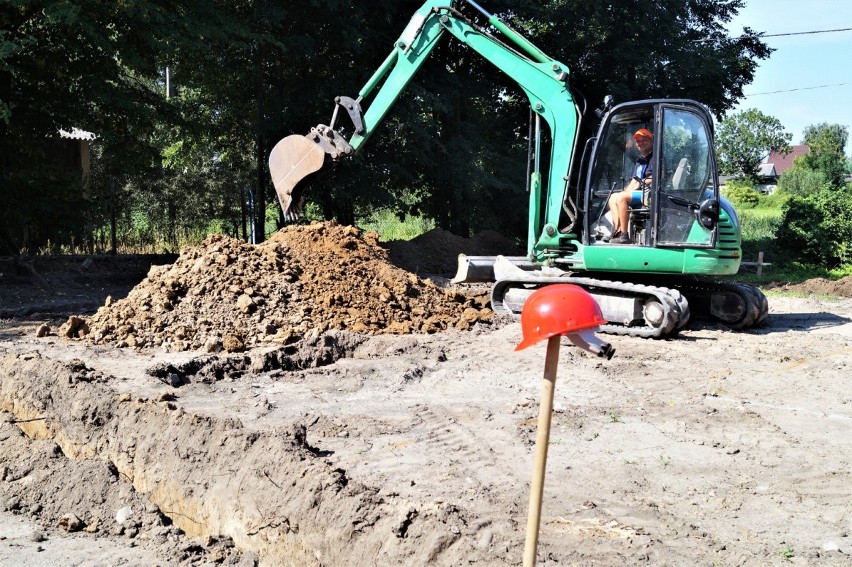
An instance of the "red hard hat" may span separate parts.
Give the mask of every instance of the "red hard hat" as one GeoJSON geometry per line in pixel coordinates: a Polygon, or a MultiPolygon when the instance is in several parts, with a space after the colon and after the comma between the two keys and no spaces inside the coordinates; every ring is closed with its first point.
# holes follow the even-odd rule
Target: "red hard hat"
{"type": "Polygon", "coordinates": [[[521,350],[539,341],[557,335],[561,335],[596,327],[606,322],[598,305],[592,296],[579,286],[572,284],[550,284],[534,291],[525,302],[521,314],[521,322],[523,339],[514,350],[521,350]]]}

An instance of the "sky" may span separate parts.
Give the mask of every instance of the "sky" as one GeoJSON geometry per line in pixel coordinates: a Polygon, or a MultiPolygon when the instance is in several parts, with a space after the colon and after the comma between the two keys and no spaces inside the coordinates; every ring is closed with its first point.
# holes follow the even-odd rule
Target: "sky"
{"type": "Polygon", "coordinates": [[[746,0],[745,5],[728,26],[731,35],[740,35],[745,26],[768,35],[828,30],[849,29],[844,31],[765,38],[764,42],[775,50],[768,59],[760,62],[753,82],[744,88],[745,98],[740,101],[733,111],[755,108],[763,113],[779,119],[786,132],[793,133],[792,144],[801,143],[802,133],[807,126],[824,123],[845,125],[852,136],[852,0],[746,0]]]}

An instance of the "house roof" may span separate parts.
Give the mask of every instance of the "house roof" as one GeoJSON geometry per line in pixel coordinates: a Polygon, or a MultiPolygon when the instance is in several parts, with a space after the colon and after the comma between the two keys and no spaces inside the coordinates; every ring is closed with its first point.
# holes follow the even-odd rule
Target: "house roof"
{"type": "Polygon", "coordinates": [[[795,158],[810,152],[810,149],[808,145],[795,145],[791,147],[792,151],[786,155],[776,152],[771,152],[762,165],[761,163],[761,171],[764,164],[772,164],[775,169],[775,174],[779,176],[792,167],[795,158]]]}
{"type": "Polygon", "coordinates": [[[772,163],[763,163],[759,165],[758,176],[763,178],[778,177],[776,166],[772,163]]]}

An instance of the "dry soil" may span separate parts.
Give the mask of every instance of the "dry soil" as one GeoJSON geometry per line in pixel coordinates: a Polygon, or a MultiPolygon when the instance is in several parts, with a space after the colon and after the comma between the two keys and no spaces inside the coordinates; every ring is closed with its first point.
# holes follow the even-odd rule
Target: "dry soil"
{"type": "MultiPolygon", "coordinates": [[[[89,286],[78,295],[97,299],[101,307],[76,311],[55,301],[56,294],[78,297],[69,277],[52,289],[6,277],[0,287],[0,500],[0,565],[518,565],[522,554],[545,344],[514,353],[521,332],[517,321],[492,316],[481,288],[448,288],[443,278],[422,279],[411,270],[448,275],[438,256],[499,252],[437,231],[423,236],[416,251],[398,243],[385,247],[356,229],[325,224],[287,229],[265,244],[255,247],[215,236],[125,288],[73,272],[89,286]]],[[[609,336],[617,351],[611,361],[600,360],[564,343],[560,354],[538,557],[540,565],[849,565],[852,560],[852,401],[852,278],[838,283],[814,281],[771,295],[767,325],[740,334],[695,322],[670,341],[609,336]]]]}

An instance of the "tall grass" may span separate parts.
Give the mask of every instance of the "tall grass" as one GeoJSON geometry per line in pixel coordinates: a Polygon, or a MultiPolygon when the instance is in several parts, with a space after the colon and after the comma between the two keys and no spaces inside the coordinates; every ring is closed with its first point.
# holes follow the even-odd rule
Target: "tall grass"
{"type": "Polygon", "coordinates": [[[763,277],[757,278],[754,274],[740,273],[746,281],[769,280],[799,282],[818,277],[835,280],[852,275],[852,265],[846,265],[833,269],[821,266],[781,260],[779,252],[792,244],[778,241],[774,237],[783,217],[780,205],[784,201],[762,202],[757,208],[745,208],[738,211],[741,224],[743,255],[745,261],[756,261],[759,252],[764,252],[764,261],[772,263],[771,267],[763,268],[763,277]]]}
{"type": "Polygon", "coordinates": [[[756,260],[759,252],[772,255],[776,250],[775,234],[782,219],[781,208],[752,208],[738,211],[741,224],[743,254],[745,259],[756,260]]]}
{"type": "Polygon", "coordinates": [[[419,216],[406,215],[404,219],[400,219],[393,211],[385,209],[375,211],[368,217],[356,219],[356,224],[362,229],[378,233],[380,241],[384,242],[398,240],[409,240],[435,228],[434,220],[419,216]]]}

